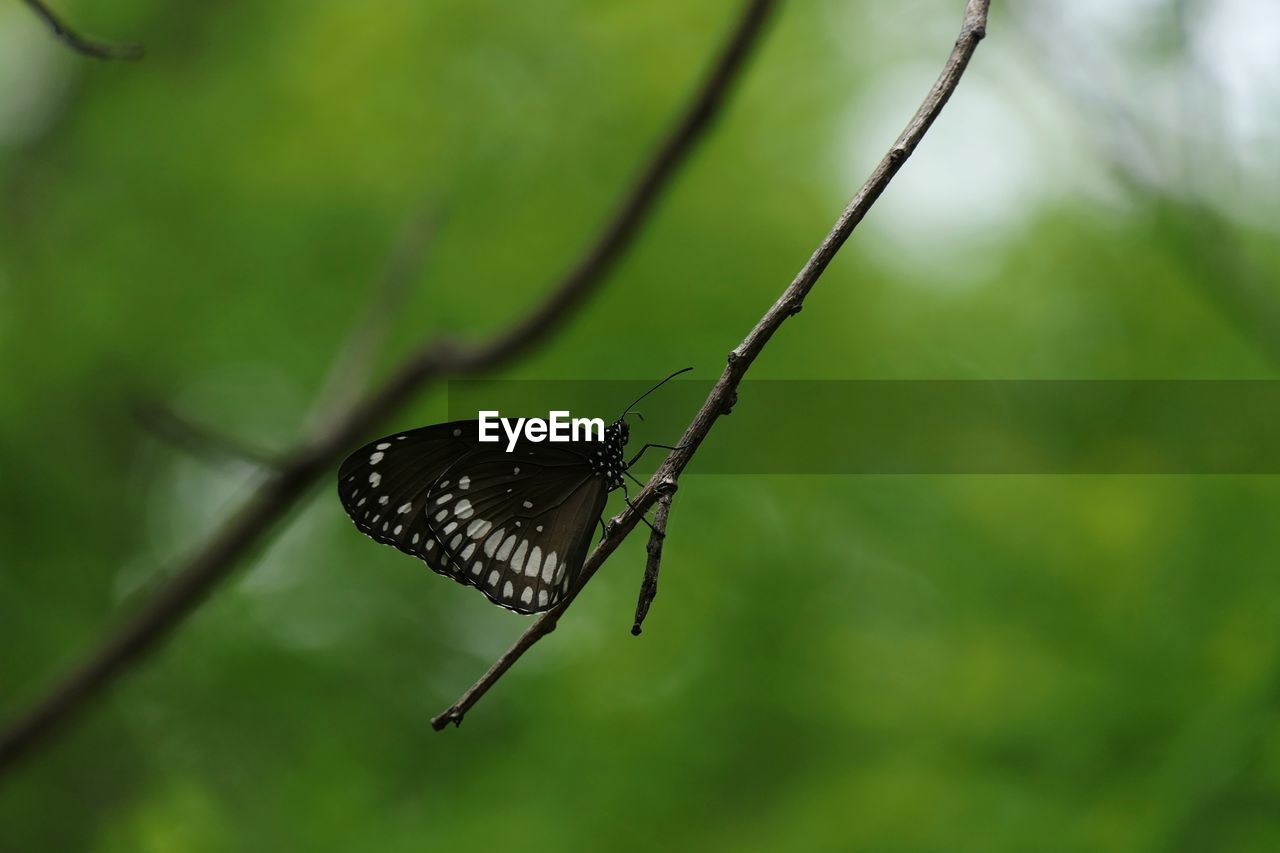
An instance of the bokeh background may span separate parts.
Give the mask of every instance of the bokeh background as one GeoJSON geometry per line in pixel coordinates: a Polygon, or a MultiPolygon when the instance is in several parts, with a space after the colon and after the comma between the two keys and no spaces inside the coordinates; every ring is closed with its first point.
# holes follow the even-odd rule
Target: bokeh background
{"type": "MultiPolygon", "coordinates": [[[[436,734],[427,725],[525,624],[354,531],[326,486],[173,637],[62,739],[0,783],[0,849],[17,851],[496,850],[1269,851],[1280,845],[1280,482],[1270,477],[687,477],[675,503],[660,594],[640,640],[627,633],[643,561],[643,536],[627,542],[559,627],[454,730],[436,734]]],[[[85,32],[146,43],[145,61],[104,65],[69,53],[15,0],[0,4],[0,714],[14,715],[153,589],[256,481],[252,464],[194,457],[138,425],[136,400],[159,402],[270,453],[305,430],[344,339],[377,300],[386,258],[424,216],[437,224],[370,371],[375,379],[427,334],[484,334],[524,312],[578,253],[679,106],[736,13],[736,3],[613,0],[209,3],[68,0],[58,7],[85,32]]],[[[754,378],[1276,378],[1280,361],[1280,9],[1266,0],[997,2],[988,38],[937,127],[754,370],[754,378]]],[[[783,6],[732,103],[601,295],[552,342],[504,376],[649,380],[689,363],[708,378],[802,262],[920,101],[959,29],[960,0],[797,0],[783,6]]],[[[431,423],[445,411],[437,390],[386,427],[431,423]]]]}

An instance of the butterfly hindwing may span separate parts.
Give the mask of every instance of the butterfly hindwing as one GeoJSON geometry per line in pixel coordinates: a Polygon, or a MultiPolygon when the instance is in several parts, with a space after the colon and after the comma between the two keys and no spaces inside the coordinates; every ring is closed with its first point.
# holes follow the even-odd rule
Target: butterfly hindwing
{"type": "Polygon", "coordinates": [[[587,551],[596,522],[604,508],[608,490],[605,480],[594,474],[578,453],[568,450],[518,448],[512,453],[487,448],[463,456],[428,494],[428,520],[450,562],[459,568],[460,580],[475,586],[497,604],[526,614],[554,607],[575,581],[587,551]]]}

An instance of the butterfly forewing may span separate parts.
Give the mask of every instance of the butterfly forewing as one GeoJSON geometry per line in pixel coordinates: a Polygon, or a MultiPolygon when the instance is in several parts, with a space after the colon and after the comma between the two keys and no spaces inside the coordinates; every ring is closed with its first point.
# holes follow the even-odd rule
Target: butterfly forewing
{"type": "Polygon", "coordinates": [[[434,571],[454,577],[454,569],[443,555],[427,521],[425,510],[428,490],[458,458],[473,447],[475,429],[474,422],[453,422],[399,433],[371,442],[348,457],[339,470],[339,494],[345,509],[360,530],[376,540],[423,559],[434,571]]]}

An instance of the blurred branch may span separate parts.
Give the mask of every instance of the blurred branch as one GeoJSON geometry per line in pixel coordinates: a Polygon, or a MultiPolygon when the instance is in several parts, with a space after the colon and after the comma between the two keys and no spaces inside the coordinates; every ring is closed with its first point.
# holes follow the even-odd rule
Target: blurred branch
{"type": "MultiPolygon", "coordinates": [[[[414,277],[420,272],[438,223],[434,213],[421,212],[408,221],[397,238],[382,273],[374,283],[367,306],[353,326],[347,339],[338,351],[304,428],[304,435],[314,432],[337,413],[353,405],[379,351],[405,301],[414,277]]],[[[133,415],[141,427],[162,441],[191,455],[214,463],[241,462],[264,468],[280,467],[278,457],[182,415],[165,405],[150,400],[133,405],[133,415]]]]}
{"type": "Polygon", "coordinates": [[[307,432],[319,429],[337,413],[355,404],[372,371],[373,364],[406,301],[415,278],[421,273],[440,224],[440,214],[427,204],[406,221],[397,237],[381,274],[373,284],[365,310],[353,326],[346,341],[337,353],[307,423],[307,432]]]}
{"type": "Polygon", "coordinates": [[[526,651],[554,630],[558,621],[582,589],[637,524],[642,515],[674,485],[719,417],[736,401],[736,390],[748,369],[783,323],[801,310],[805,298],[854,229],[859,224],[917,146],[954,91],[979,41],[984,37],[990,0],[968,0],[960,33],[940,75],[907,126],[837,220],[797,276],[728,357],[728,362],[718,381],[677,444],[632,503],[606,525],[606,535],[586,560],[577,583],[557,606],[541,615],[454,704],[432,719],[432,727],[439,731],[451,723],[459,725],[467,713],[526,651]]]}
{"type": "Polygon", "coordinates": [[[773,0],[749,0],[705,79],[595,240],[540,304],[494,336],[471,345],[443,339],[427,342],[363,402],[338,416],[285,457],[233,515],[214,533],[130,619],[107,636],[88,656],[0,735],[0,771],[12,768],[20,758],[42,744],[169,635],[242,560],[265,539],[321,479],[329,475],[354,444],[433,381],[449,375],[475,374],[506,364],[540,344],[564,324],[599,287],[637,235],[660,196],[722,108],[774,4],[773,0]]]}
{"type": "Polygon", "coordinates": [[[32,8],[39,17],[43,19],[61,41],[79,53],[98,59],[111,60],[137,60],[144,56],[144,48],[138,44],[112,44],[95,40],[79,34],[58,17],[42,0],[25,0],[28,6],[32,8]]]}
{"type": "Polygon", "coordinates": [[[1178,90],[1182,95],[1177,123],[1171,132],[1162,117],[1123,101],[1119,75],[1098,72],[1104,65],[1080,38],[1064,37],[1061,22],[1028,12],[1024,6],[1010,6],[1010,19],[1036,48],[1032,55],[1055,85],[1074,101],[1082,116],[1079,125],[1120,187],[1173,237],[1162,244],[1177,258],[1178,267],[1194,271],[1191,278],[1220,316],[1274,364],[1280,364],[1280,291],[1268,270],[1252,258],[1239,224],[1231,221],[1212,197],[1208,189],[1240,185],[1236,164],[1213,133],[1227,124],[1221,110],[1226,96],[1196,56],[1187,4],[1172,5],[1163,12],[1173,16],[1183,78],[1178,90]]]}
{"type": "Polygon", "coordinates": [[[636,613],[631,631],[632,635],[639,636],[642,631],[642,625],[656,596],[661,559],[672,498],[677,486],[675,480],[664,480],[655,487],[658,491],[657,506],[649,540],[646,548],[647,554],[646,567],[637,603],[636,613]]]}
{"type": "Polygon", "coordinates": [[[267,452],[250,446],[237,439],[195,422],[165,406],[154,402],[141,402],[133,405],[133,415],[141,427],[163,441],[192,455],[212,462],[223,463],[230,461],[247,463],[261,468],[272,468],[278,465],[279,459],[267,452]]]}

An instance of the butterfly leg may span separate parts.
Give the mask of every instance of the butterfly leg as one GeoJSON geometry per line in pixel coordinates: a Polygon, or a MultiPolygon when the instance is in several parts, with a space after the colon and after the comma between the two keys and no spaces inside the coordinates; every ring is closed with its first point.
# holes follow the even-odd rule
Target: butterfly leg
{"type": "Polygon", "coordinates": [[[655,534],[662,535],[647,518],[643,512],[640,512],[630,499],[628,490],[625,483],[623,483],[624,497],[624,501],[630,509],[637,513],[639,519],[645,523],[655,534]]]}
{"type": "Polygon", "coordinates": [[[629,499],[624,497],[624,500],[630,508],[638,514],[640,520],[644,522],[655,534],[661,536],[663,535],[660,530],[659,532],[643,513],[641,513],[633,503],[629,499]]]}
{"type": "Polygon", "coordinates": [[[635,464],[648,449],[655,448],[665,449],[674,451],[684,449],[685,445],[675,446],[653,443],[645,443],[627,464],[627,468],[635,464]]]}

